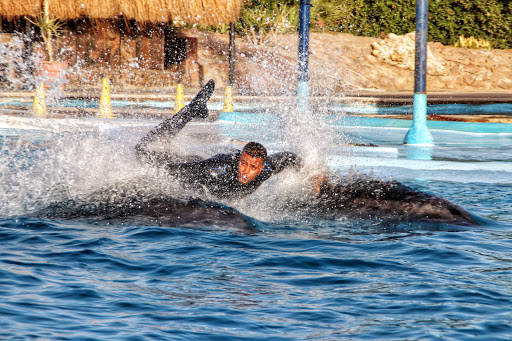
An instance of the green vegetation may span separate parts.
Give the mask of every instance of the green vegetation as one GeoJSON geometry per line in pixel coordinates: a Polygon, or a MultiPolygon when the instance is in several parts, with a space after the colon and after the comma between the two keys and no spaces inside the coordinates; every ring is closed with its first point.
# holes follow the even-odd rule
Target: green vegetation
{"type": "MultiPolygon", "coordinates": [[[[508,0],[429,0],[429,40],[449,45],[457,44],[460,36],[472,37],[487,41],[495,48],[512,48],[512,2],[508,0]]],[[[382,36],[388,33],[405,34],[415,30],[415,0],[345,0],[341,1],[323,0],[311,0],[311,28],[316,31],[330,31],[350,33],[365,36],[382,36]]],[[[275,34],[296,31],[298,24],[299,0],[246,0],[237,27],[239,33],[249,36],[252,41],[263,42],[270,36],[275,34]]]]}
{"type": "Polygon", "coordinates": [[[294,5],[294,1],[273,1],[269,0],[251,1],[246,0],[242,11],[240,20],[237,24],[237,30],[241,33],[249,37],[250,40],[256,43],[262,43],[272,36],[282,33],[292,32],[297,30],[299,18],[299,7],[294,5]]]}
{"type": "Polygon", "coordinates": [[[454,45],[457,47],[462,47],[478,49],[491,49],[491,44],[487,40],[481,39],[477,39],[473,37],[469,37],[459,36],[459,41],[454,45]]]}
{"type": "Polygon", "coordinates": [[[51,18],[49,12],[49,1],[45,0],[43,2],[43,12],[33,21],[26,17],[27,20],[38,27],[39,27],[47,52],[48,56],[48,61],[53,62],[54,60],[54,55],[52,43],[52,36],[58,36],[61,30],[62,30],[63,24],[61,21],[55,18],[51,18]]]}

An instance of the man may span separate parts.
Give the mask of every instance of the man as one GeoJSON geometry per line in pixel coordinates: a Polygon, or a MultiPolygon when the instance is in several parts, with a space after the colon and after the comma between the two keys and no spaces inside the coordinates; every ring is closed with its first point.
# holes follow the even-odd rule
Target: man
{"type": "Polygon", "coordinates": [[[135,148],[138,158],[164,168],[172,175],[176,177],[186,185],[194,189],[204,191],[207,196],[226,199],[243,197],[253,192],[266,180],[288,167],[299,168],[301,161],[294,153],[288,152],[277,153],[267,157],[266,148],[257,142],[250,142],[244,146],[243,150],[228,154],[220,154],[208,159],[192,162],[179,163],[175,161],[175,157],[168,153],[149,150],[149,144],[163,137],[173,137],[190,121],[194,118],[208,118],[208,110],[206,104],[213,93],[215,86],[214,80],[210,80],[189,104],[182,109],[176,114],[164,121],[142,138],[135,148]]]}

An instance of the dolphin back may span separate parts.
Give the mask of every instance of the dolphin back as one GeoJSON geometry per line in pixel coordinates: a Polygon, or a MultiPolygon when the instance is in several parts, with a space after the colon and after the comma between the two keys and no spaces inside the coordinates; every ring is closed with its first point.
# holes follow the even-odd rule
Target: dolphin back
{"type": "Polygon", "coordinates": [[[322,187],[317,203],[318,212],[327,216],[346,215],[361,218],[369,218],[382,219],[390,221],[412,221],[434,223],[442,223],[458,225],[479,225],[471,214],[461,207],[443,198],[427,193],[413,189],[396,181],[387,181],[365,176],[344,177],[338,184],[329,184],[322,187]]]}

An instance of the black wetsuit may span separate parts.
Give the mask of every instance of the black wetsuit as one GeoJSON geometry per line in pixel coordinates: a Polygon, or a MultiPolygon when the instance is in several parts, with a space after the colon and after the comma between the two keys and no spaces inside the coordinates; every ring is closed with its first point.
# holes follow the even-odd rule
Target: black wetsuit
{"type": "Polygon", "coordinates": [[[167,119],[141,139],[135,148],[139,158],[165,168],[171,175],[176,176],[186,184],[197,190],[204,190],[208,194],[218,198],[239,198],[254,192],[262,183],[273,175],[290,166],[299,167],[300,159],[292,152],[283,152],[270,155],[266,158],[262,172],[253,180],[248,183],[243,184],[238,181],[238,165],[241,151],[228,154],[220,154],[208,159],[192,162],[179,163],[175,161],[175,157],[169,153],[152,151],[148,149],[148,144],[164,136],[169,137],[175,136],[186,124],[195,117],[206,117],[208,113],[206,107],[206,100],[196,100],[201,96],[201,92],[194,100],[175,115],[167,119]]]}

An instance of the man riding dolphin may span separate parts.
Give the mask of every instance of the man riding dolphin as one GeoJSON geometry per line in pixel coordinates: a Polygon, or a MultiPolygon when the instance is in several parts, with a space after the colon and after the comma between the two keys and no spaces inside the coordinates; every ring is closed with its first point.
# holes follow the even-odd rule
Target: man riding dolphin
{"type": "MultiPolygon", "coordinates": [[[[164,137],[173,137],[193,118],[208,118],[207,101],[213,93],[215,86],[214,80],[210,80],[190,103],[173,116],[165,120],[141,139],[135,148],[138,158],[164,168],[172,175],[178,177],[185,185],[197,188],[208,195],[221,199],[230,199],[243,197],[252,193],[267,179],[287,168],[299,169],[302,162],[298,156],[290,152],[280,152],[267,157],[266,149],[260,143],[248,142],[242,150],[229,154],[220,154],[207,159],[193,162],[178,163],[170,153],[151,151],[148,144],[164,137]]],[[[442,198],[412,189],[396,181],[384,181],[367,177],[347,177],[337,184],[329,184],[326,176],[316,176],[312,178],[316,189],[316,196],[303,204],[295,207],[321,218],[331,218],[342,215],[362,217],[381,218],[393,221],[418,221],[441,222],[462,225],[472,225],[477,224],[470,214],[462,208],[442,198]]]]}
{"type": "MultiPolygon", "coordinates": [[[[300,157],[290,152],[280,152],[268,156],[265,147],[255,142],[248,142],[242,150],[227,154],[220,154],[212,157],[191,162],[178,162],[174,154],[150,150],[150,144],[162,138],[175,136],[192,118],[208,118],[207,101],[213,93],[215,85],[212,79],[201,90],[192,101],[175,115],[168,118],[146,134],[135,146],[136,155],[141,160],[165,169],[172,177],[171,184],[176,179],[195,193],[192,197],[184,198],[179,193],[163,191],[153,191],[138,180],[110,185],[88,194],[82,198],[73,198],[55,203],[36,213],[37,216],[68,219],[91,218],[125,222],[130,221],[142,221],[171,226],[202,222],[217,225],[226,220],[237,228],[246,231],[253,231],[254,227],[246,216],[220,202],[237,199],[250,195],[272,176],[287,168],[298,170],[302,163],[300,157]]],[[[303,215],[323,219],[333,219],[343,216],[394,222],[417,221],[463,225],[476,225],[477,223],[469,213],[462,208],[442,198],[412,189],[395,181],[385,181],[361,175],[344,177],[330,184],[324,174],[311,178],[315,189],[309,195],[289,197],[282,208],[297,216],[303,215]]]]}

